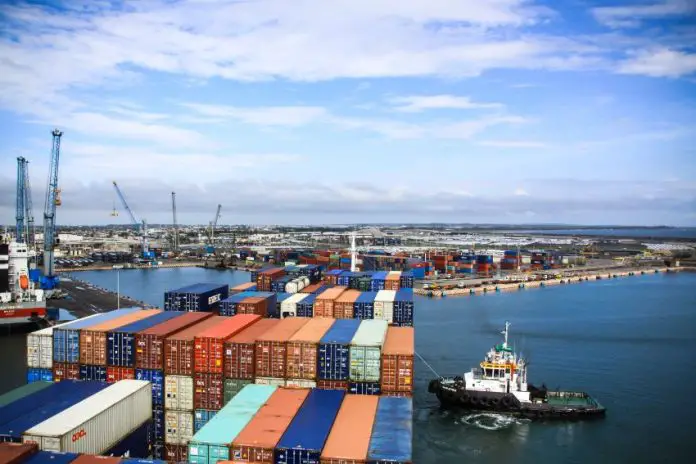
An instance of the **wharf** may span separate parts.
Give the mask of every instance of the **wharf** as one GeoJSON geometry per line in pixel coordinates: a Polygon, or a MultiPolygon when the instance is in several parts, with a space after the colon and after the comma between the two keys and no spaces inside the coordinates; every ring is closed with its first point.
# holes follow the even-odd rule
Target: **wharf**
{"type": "Polygon", "coordinates": [[[61,279],[60,285],[60,289],[58,293],[61,297],[57,298],[49,298],[47,301],[47,308],[63,309],[68,311],[77,318],[79,318],[98,313],[106,312],[118,308],[131,307],[136,306],[143,307],[148,306],[141,302],[120,294],[120,302],[118,301],[116,293],[93,285],[82,281],[61,279]]]}
{"type": "MultiPolygon", "coordinates": [[[[128,264],[128,267],[119,268],[119,270],[124,271],[135,269],[147,269],[172,268],[205,267],[200,261],[193,261],[191,262],[177,262],[163,263],[156,266],[152,266],[148,264],[128,264]]],[[[112,263],[107,265],[94,265],[79,267],[61,268],[57,268],[55,272],[68,272],[70,273],[84,271],[92,271],[115,270],[112,263]]]]}

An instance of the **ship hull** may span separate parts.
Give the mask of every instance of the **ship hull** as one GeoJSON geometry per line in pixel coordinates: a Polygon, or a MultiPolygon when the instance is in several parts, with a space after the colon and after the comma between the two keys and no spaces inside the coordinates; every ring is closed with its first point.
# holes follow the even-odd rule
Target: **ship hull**
{"type": "Polygon", "coordinates": [[[439,378],[431,381],[428,389],[430,393],[435,394],[443,407],[450,409],[460,409],[475,412],[493,412],[512,415],[533,420],[583,420],[604,417],[606,410],[588,395],[581,392],[542,392],[548,402],[538,403],[520,402],[513,394],[467,390],[463,384],[453,385],[448,382],[443,383],[439,378]],[[566,399],[572,396],[573,400],[566,399]]]}
{"type": "Polygon", "coordinates": [[[26,302],[28,303],[0,304],[0,330],[4,331],[19,332],[26,330],[35,330],[37,326],[45,326],[47,319],[47,311],[45,302],[26,302]]]}

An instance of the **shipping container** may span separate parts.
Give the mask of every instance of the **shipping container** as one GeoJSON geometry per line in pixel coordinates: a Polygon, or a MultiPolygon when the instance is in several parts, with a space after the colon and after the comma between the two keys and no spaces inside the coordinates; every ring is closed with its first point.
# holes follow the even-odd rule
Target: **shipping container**
{"type": "Polygon", "coordinates": [[[165,291],[164,298],[164,311],[205,312],[217,312],[219,307],[220,302],[229,296],[229,286],[213,283],[198,283],[175,290],[165,291]]]}
{"type": "Polygon", "coordinates": [[[53,335],[53,358],[54,362],[69,363],[79,363],[79,359],[80,331],[120,317],[124,315],[133,313],[142,310],[139,308],[125,308],[94,315],[54,328],[53,335]]]}
{"type": "Polygon", "coordinates": [[[260,377],[255,377],[254,384],[261,385],[267,385],[271,386],[284,387],[286,384],[286,380],[283,378],[260,377]]]}
{"type": "Polygon", "coordinates": [[[107,387],[106,383],[100,382],[62,381],[0,408],[0,441],[20,441],[22,433],[28,429],[65,410],[107,387]]]}
{"type": "Polygon", "coordinates": [[[253,296],[258,292],[252,291],[243,291],[230,296],[220,302],[219,311],[219,315],[224,316],[233,316],[237,314],[237,307],[239,303],[248,297],[253,296]]]}
{"type": "Polygon", "coordinates": [[[215,327],[229,318],[220,316],[213,316],[189,328],[170,336],[165,339],[164,348],[165,352],[164,361],[164,369],[165,375],[185,375],[192,376],[194,371],[194,339],[196,335],[204,332],[210,328],[215,327]]]}
{"type": "Polygon", "coordinates": [[[379,400],[367,457],[367,464],[381,464],[385,463],[408,464],[412,463],[412,425],[413,415],[412,400],[409,398],[387,397],[382,396],[379,400]]]}
{"type": "Polygon", "coordinates": [[[189,463],[194,464],[215,464],[219,461],[229,460],[230,452],[230,447],[233,441],[275,391],[277,387],[258,385],[248,385],[219,412],[216,416],[194,435],[189,444],[189,463]]]}
{"type": "Polygon", "coordinates": [[[135,368],[119,367],[114,367],[110,366],[106,368],[106,379],[107,383],[113,383],[121,380],[128,379],[135,379],[135,368]]]}
{"type": "Polygon", "coordinates": [[[276,319],[263,319],[246,328],[226,341],[224,347],[224,362],[223,364],[226,378],[237,379],[244,379],[253,380],[255,369],[256,340],[263,334],[277,325],[280,321],[276,319]]]}
{"type": "Polygon", "coordinates": [[[345,292],[341,293],[339,297],[334,301],[333,316],[336,319],[352,319],[354,316],[354,304],[362,292],[355,290],[346,290],[345,292]]]}
{"type": "Polygon", "coordinates": [[[20,464],[38,451],[36,445],[15,443],[0,443],[0,464],[20,464]]]}
{"type": "Polygon", "coordinates": [[[224,391],[223,374],[209,373],[196,372],[194,375],[194,409],[220,410],[223,406],[224,402],[224,391]]]}
{"type": "Polygon", "coordinates": [[[371,281],[371,292],[378,292],[385,289],[385,281],[388,273],[384,271],[380,271],[373,274],[371,281]]]}
{"type": "MultiPolygon", "coordinates": [[[[23,464],[69,464],[75,460],[80,454],[74,453],[48,452],[49,451],[38,451],[22,461],[23,464]]],[[[4,464],[7,462],[0,458],[0,462],[4,464]]]]}
{"type": "Polygon", "coordinates": [[[402,272],[400,279],[400,288],[403,289],[409,288],[413,288],[414,280],[414,274],[412,270],[408,270],[410,271],[406,271],[402,272]]]}
{"type": "Polygon", "coordinates": [[[389,327],[386,336],[382,351],[381,366],[381,373],[382,377],[381,382],[382,390],[392,392],[400,392],[413,393],[415,341],[414,343],[414,329],[409,327],[389,327]]]}
{"type": "Polygon", "coordinates": [[[27,368],[27,383],[42,382],[53,382],[53,374],[51,369],[35,368],[27,368]]]}
{"type": "Polygon", "coordinates": [[[256,282],[257,290],[262,291],[271,291],[271,288],[273,281],[278,280],[284,276],[286,272],[283,268],[270,268],[258,272],[256,276],[256,282]]]}
{"type": "Polygon", "coordinates": [[[315,381],[317,377],[318,353],[319,343],[336,321],[332,318],[317,318],[313,319],[309,319],[305,325],[289,338],[287,342],[286,363],[286,373],[285,377],[288,379],[301,379],[315,381]]]}
{"type": "Polygon", "coordinates": [[[286,379],[284,386],[287,388],[302,388],[306,389],[317,388],[317,382],[312,380],[290,379],[286,379]]]}
{"type": "Polygon", "coordinates": [[[381,395],[381,384],[378,382],[350,382],[347,389],[348,393],[356,395],[381,395]]]}
{"type": "MultiPolygon", "coordinates": [[[[51,386],[51,382],[42,382],[40,381],[18,387],[5,393],[0,396],[0,408],[6,405],[19,400],[51,386]]],[[[2,423],[2,416],[0,416],[0,423],[2,423]]]]}
{"type": "Polygon", "coordinates": [[[108,333],[113,330],[130,324],[139,320],[145,319],[161,313],[161,310],[143,310],[129,314],[80,330],[80,344],[79,348],[80,356],[80,364],[106,366],[107,364],[107,343],[108,333]]]}
{"type": "Polygon", "coordinates": [[[192,376],[170,375],[165,375],[165,392],[164,405],[166,409],[170,409],[194,411],[194,385],[192,376]]]}
{"type": "Polygon", "coordinates": [[[131,367],[135,367],[136,349],[136,333],[155,327],[160,324],[174,319],[186,314],[185,312],[172,312],[162,312],[146,318],[109,331],[107,335],[107,365],[112,366],[131,367]]]}
{"type": "Polygon", "coordinates": [[[89,455],[84,454],[78,456],[71,464],[118,464],[122,462],[122,457],[104,456],[99,456],[89,455]]]}
{"type": "Polygon", "coordinates": [[[411,326],[413,325],[413,318],[414,306],[413,293],[412,289],[402,289],[397,291],[395,297],[393,305],[393,321],[395,324],[411,326]]]}
{"type": "Polygon", "coordinates": [[[192,411],[166,410],[165,413],[165,444],[183,445],[187,445],[194,434],[194,415],[192,411]]]}
{"type": "Polygon", "coordinates": [[[149,443],[151,438],[152,426],[152,421],[148,420],[123,438],[116,444],[103,453],[104,455],[125,457],[134,456],[148,456],[150,452],[150,447],[149,443]]]}
{"type": "Polygon", "coordinates": [[[87,365],[79,364],[80,375],[79,376],[80,380],[95,381],[106,382],[107,378],[107,370],[106,366],[87,365]]]}
{"type": "Polygon", "coordinates": [[[145,380],[150,382],[152,387],[152,400],[153,406],[164,406],[164,374],[162,370],[146,369],[135,369],[135,378],[139,380],[145,380]]]}
{"type": "Polygon", "coordinates": [[[280,319],[281,309],[282,303],[293,295],[288,293],[282,292],[278,292],[280,293],[276,293],[276,306],[275,310],[271,315],[269,307],[269,312],[268,317],[273,318],[280,319]]]}
{"type": "Polygon", "coordinates": [[[268,377],[285,379],[286,375],[287,342],[292,336],[312,319],[307,318],[288,318],[282,320],[275,326],[258,337],[256,343],[256,353],[255,360],[256,364],[255,373],[255,377],[268,377]]]}
{"type": "Polygon", "coordinates": [[[325,380],[339,380],[344,381],[348,380],[350,371],[349,356],[350,351],[349,346],[362,321],[341,319],[336,321],[321,340],[319,346],[318,379],[325,380]]]}
{"type": "Polygon", "coordinates": [[[124,380],[113,384],[41,423],[27,429],[23,434],[23,442],[36,442],[41,450],[101,454],[112,448],[125,437],[150,420],[152,415],[151,394],[151,387],[149,382],[134,380],[124,380]]]}
{"type": "Polygon", "coordinates": [[[230,288],[230,292],[235,291],[235,292],[254,291],[256,290],[256,284],[253,282],[247,282],[240,284],[230,288]]]}
{"type": "Polygon", "coordinates": [[[217,325],[206,330],[200,333],[195,336],[194,344],[194,372],[199,373],[212,373],[223,374],[224,346],[224,342],[261,319],[261,316],[250,314],[239,314],[230,318],[226,318],[217,325]]]}
{"type": "Polygon", "coordinates": [[[150,459],[128,458],[122,458],[122,459],[121,463],[126,464],[124,463],[141,464],[166,464],[166,461],[158,459],[154,459],[150,460],[150,459]]]}
{"type": "Polygon", "coordinates": [[[266,317],[276,312],[275,311],[277,304],[276,294],[269,292],[254,292],[254,294],[244,299],[238,303],[236,314],[255,314],[262,317],[266,317]]]}
{"type": "Polygon", "coordinates": [[[338,390],[347,391],[348,387],[348,382],[341,380],[324,380],[318,379],[316,388],[320,389],[329,390],[338,390]]]}
{"type": "MultiPolygon", "coordinates": [[[[27,349],[27,367],[32,368],[52,369],[53,365],[53,334],[55,329],[68,327],[78,321],[72,321],[45,328],[28,334],[26,343],[27,349]]],[[[99,315],[95,314],[80,320],[92,320],[99,315]]]]}
{"type": "Polygon", "coordinates": [[[365,462],[369,448],[371,435],[378,404],[378,397],[353,395],[349,394],[344,398],[321,454],[321,464],[360,464],[365,462]]]}
{"type": "Polygon", "coordinates": [[[53,380],[56,382],[63,380],[80,380],[80,365],[77,363],[62,363],[54,362],[53,367],[53,380]]]}
{"type": "Polygon", "coordinates": [[[360,326],[350,343],[350,373],[349,377],[352,382],[380,382],[381,358],[381,351],[385,340],[388,323],[382,320],[366,320],[361,322],[360,326]]]}
{"type": "Polygon", "coordinates": [[[224,404],[226,404],[240,392],[245,386],[253,383],[253,380],[235,379],[224,379],[224,404]]]}
{"type": "Polygon", "coordinates": [[[316,294],[309,294],[304,298],[296,303],[296,317],[308,317],[310,318],[314,316],[313,308],[316,298],[316,294]]]}
{"type": "Polygon", "coordinates": [[[316,297],[313,310],[314,312],[314,317],[333,317],[334,305],[335,300],[345,291],[347,290],[347,287],[343,286],[330,288],[319,294],[316,297]]]}
{"type": "Polygon", "coordinates": [[[363,292],[359,295],[354,304],[354,318],[362,320],[369,319],[374,319],[374,301],[377,295],[377,292],[363,292]]]}
{"type": "Polygon", "coordinates": [[[166,444],[164,447],[164,456],[162,457],[166,462],[171,463],[177,463],[188,462],[188,445],[174,445],[166,444]]]}
{"type": "Polygon", "coordinates": [[[280,317],[283,318],[290,317],[294,317],[298,316],[297,311],[297,304],[308,297],[308,294],[300,293],[296,293],[282,302],[281,305],[281,313],[280,317]]]}
{"type": "Polygon", "coordinates": [[[345,395],[341,390],[324,390],[314,389],[309,394],[276,446],[275,464],[319,463],[321,454],[345,395]]]}
{"type": "Polygon", "coordinates": [[[233,441],[231,449],[230,458],[234,461],[257,463],[273,464],[275,447],[309,394],[309,390],[277,389],[233,441]]]}
{"type": "Polygon", "coordinates": [[[194,434],[196,433],[204,427],[219,411],[217,410],[196,409],[194,412],[194,434]]]}
{"type": "Polygon", "coordinates": [[[395,290],[393,291],[399,290],[400,286],[400,282],[401,272],[399,271],[392,271],[387,274],[385,281],[385,285],[384,289],[387,290],[395,290]]]}
{"type": "Polygon", "coordinates": [[[136,346],[135,367],[141,369],[158,369],[160,370],[164,368],[164,351],[165,339],[173,335],[191,327],[211,317],[212,313],[196,312],[186,313],[180,316],[140,332],[136,334],[136,346]]]}
{"type": "Polygon", "coordinates": [[[382,290],[377,293],[374,303],[374,319],[379,320],[384,320],[390,323],[393,321],[394,300],[396,296],[396,291],[390,290],[382,290]]]}
{"type": "Polygon", "coordinates": [[[152,411],[152,434],[153,442],[163,442],[165,437],[165,412],[163,408],[159,406],[153,406],[152,411]]]}

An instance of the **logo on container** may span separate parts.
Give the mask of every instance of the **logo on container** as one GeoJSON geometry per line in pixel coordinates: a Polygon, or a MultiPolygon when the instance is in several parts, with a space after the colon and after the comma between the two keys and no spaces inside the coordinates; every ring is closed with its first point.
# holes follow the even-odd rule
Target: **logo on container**
{"type": "Polygon", "coordinates": [[[81,430],[73,434],[72,438],[72,442],[75,442],[86,436],[86,433],[84,429],[81,429],[81,430]]]}
{"type": "Polygon", "coordinates": [[[217,302],[220,301],[221,297],[221,294],[217,294],[212,296],[208,298],[208,304],[212,304],[217,302]]]}

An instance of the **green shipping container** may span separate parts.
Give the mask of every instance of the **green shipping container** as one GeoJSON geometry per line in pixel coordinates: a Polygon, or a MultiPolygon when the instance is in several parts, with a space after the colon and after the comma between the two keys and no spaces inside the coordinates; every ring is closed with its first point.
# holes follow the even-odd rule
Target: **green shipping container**
{"type": "Polygon", "coordinates": [[[244,387],[254,383],[250,380],[236,379],[224,379],[224,406],[244,388],[244,387]]]}
{"type": "Polygon", "coordinates": [[[352,382],[380,382],[381,360],[381,352],[385,340],[388,327],[388,322],[383,320],[363,320],[350,343],[350,370],[349,377],[352,382]]]}
{"type": "Polygon", "coordinates": [[[277,388],[275,386],[250,384],[246,386],[201,429],[195,434],[189,443],[188,447],[189,463],[194,464],[215,464],[219,461],[225,461],[230,460],[230,446],[232,442],[250,421],[277,388]]]}
{"type": "Polygon", "coordinates": [[[40,381],[27,384],[12,390],[0,396],[0,408],[8,404],[12,403],[29,395],[44,389],[53,384],[51,382],[40,381]]]}

